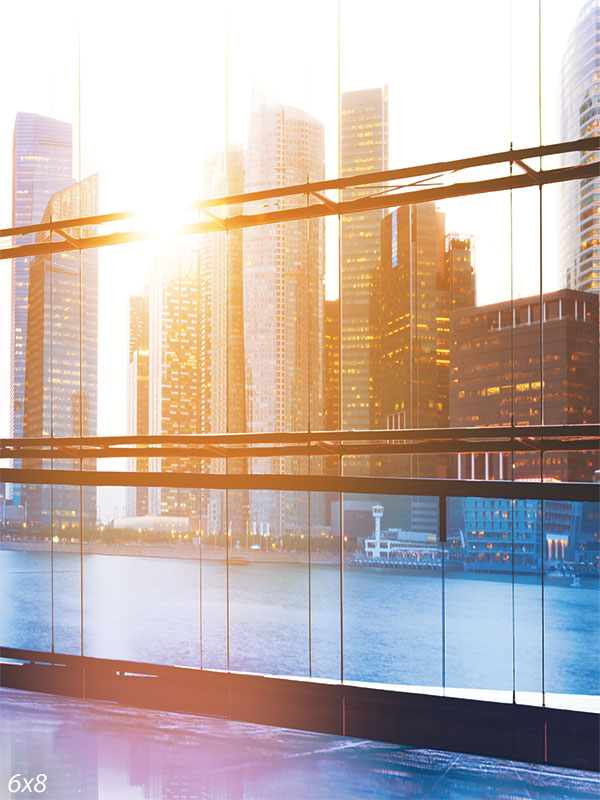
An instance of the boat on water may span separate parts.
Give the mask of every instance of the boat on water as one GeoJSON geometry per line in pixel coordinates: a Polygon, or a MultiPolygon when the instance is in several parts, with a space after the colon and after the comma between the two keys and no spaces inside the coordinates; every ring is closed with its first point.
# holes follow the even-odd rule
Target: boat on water
{"type": "MultiPolygon", "coordinates": [[[[364,552],[355,554],[351,564],[358,566],[378,567],[413,572],[436,572],[442,570],[442,554],[439,548],[438,536],[435,532],[419,531],[408,531],[400,529],[389,529],[384,532],[381,531],[381,520],[384,510],[382,505],[373,505],[372,512],[375,523],[373,535],[364,541],[364,552]]],[[[462,563],[452,562],[446,559],[443,567],[450,569],[462,569],[462,563]]]]}

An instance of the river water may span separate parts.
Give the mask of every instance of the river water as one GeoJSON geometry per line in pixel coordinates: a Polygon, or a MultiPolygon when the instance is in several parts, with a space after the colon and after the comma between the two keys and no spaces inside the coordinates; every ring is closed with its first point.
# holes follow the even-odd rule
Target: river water
{"type": "Polygon", "coordinates": [[[283,675],[341,679],[343,628],[343,674],[345,680],[416,686],[537,692],[542,690],[542,671],[546,692],[597,695],[600,687],[600,594],[598,582],[578,586],[542,584],[539,576],[518,579],[502,578],[406,574],[386,569],[345,567],[342,580],[336,565],[275,562],[229,565],[228,575],[224,560],[174,559],[90,554],[83,557],[83,589],[79,555],[20,551],[0,550],[0,645],[81,654],[90,656],[283,675]]]}

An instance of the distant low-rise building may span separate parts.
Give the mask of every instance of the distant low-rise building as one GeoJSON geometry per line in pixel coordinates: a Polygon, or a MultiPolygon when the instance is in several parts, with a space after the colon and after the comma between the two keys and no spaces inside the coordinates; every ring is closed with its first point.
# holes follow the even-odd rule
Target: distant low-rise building
{"type": "MultiPolygon", "coordinates": [[[[536,296],[455,311],[451,315],[450,384],[450,427],[469,427],[473,426],[598,423],[599,416],[598,295],[586,292],[562,290],[544,295],[541,322],[539,297],[536,296]]],[[[464,478],[495,479],[537,479],[567,481],[591,481],[597,464],[595,452],[546,452],[542,466],[538,453],[515,453],[511,462],[508,454],[488,453],[462,455],[459,459],[458,476],[464,478]]]]}

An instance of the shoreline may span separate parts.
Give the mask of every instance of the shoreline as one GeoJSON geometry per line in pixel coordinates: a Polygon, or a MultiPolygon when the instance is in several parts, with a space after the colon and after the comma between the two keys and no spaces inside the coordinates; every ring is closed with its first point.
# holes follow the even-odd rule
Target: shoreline
{"type": "MultiPolygon", "coordinates": [[[[164,558],[192,560],[227,561],[226,549],[202,548],[192,545],[180,545],[120,544],[120,545],[92,543],[88,545],[84,544],[84,555],[95,555],[164,558]]],[[[229,550],[229,562],[234,564],[253,563],[271,563],[275,560],[287,563],[308,563],[308,555],[301,553],[290,553],[236,550],[229,550]]],[[[30,552],[51,552],[51,544],[36,542],[0,542],[0,550],[6,550],[30,552]]],[[[311,563],[339,564],[339,556],[332,554],[311,552],[311,563]]],[[[61,543],[53,545],[53,553],[80,554],[80,546],[76,543],[69,544],[61,543]]]]}
{"type": "MultiPolygon", "coordinates": [[[[225,549],[203,548],[192,545],[167,545],[135,544],[107,545],[93,543],[84,546],[84,555],[116,556],[204,561],[228,562],[230,566],[242,566],[265,563],[270,564],[275,563],[309,565],[308,553],[230,550],[228,558],[225,549]]],[[[347,568],[363,569],[421,577],[425,576],[434,577],[442,575],[441,568],[390,567],[384,564],[353,563],[349,560],[343,565],[347,568]]],[[[512,579],[511,571],[445,569],[445,578],[454,579],[508,581],[512,579]]],[[[51,544],[38,542],[12,542],[0,542],[0,550],[27,552],[51,552],[51,544]]],[[[339,555],[329,553],[311,552],[310,565],[339,566],[339,555]]],[[[80,546],[76,543],[53,544],[54,554],[80,555],[80,546]]],[[[573,576],[546,574],[544,582],[548,585],[570,585],[573,576]]],[[[515,573],[514,577],[520,582],[539,582],[541,577],[539,573],[515,573]]],[[[596,583],[600,575],[582,573],[580,577],[585,584],[596,583]]]]}

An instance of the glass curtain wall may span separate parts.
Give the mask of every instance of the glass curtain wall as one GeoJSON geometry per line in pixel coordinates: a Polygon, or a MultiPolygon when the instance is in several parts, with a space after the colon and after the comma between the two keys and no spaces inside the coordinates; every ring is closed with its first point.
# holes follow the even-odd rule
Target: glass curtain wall
{"type": "MultiPolygon", "coordinates": [[[[4,260],[0,270],[4,389],[0,407],[2,436],[19,438],[236,434],[582,424],[598,423],[598,250],[592,210],[598,179],[441,198],[448,185],[587,163],[593,152],[486,165],[483,170],[447,171],[438,162],[586,137],[594,133],[593,86],[580,43],[596,52],[598,4],[496,3],[493,9],[472,0],[449,4],[306,3],[296,11],[265,0],[251,5],[232,2],[211,9],[175,2],[169,14],[109,3],[94,11],[88,3],[57,18],[39,7],[42,35],[28,27],[22,9],[9,12],[5,73],[15,75],[0,117],[0,179],[13,190],[0,208],[5,225],[23,226],[132,210],[120,219],[3,237],[2,248],[39,244],[36,254],[4,260]],[[421,174],[302,192],[303,184],[436,162],[421,174]],[[76,238],[133,232],[142,240],[78,250],[76,238]],[[228,220],[282,211],[276,223],[236,227],[228,220]],[[292,209],[320,203],[328,215],[291,220],[292,209]],[[299,185],[297,194],[241,199],[238,195],[299,185]],[[428,191],[410,203],[393,198],[394,193],[428,191]],[[11,68],[26,47],[30,57],[17,73],[11,68]]],[[[9,611],[1,644],[44,651],[418,688],[428,692],[486,692],[510,700],[572,705],[597,684],[598,516],[592,502],[450,495],[260,490],[241,486],[253,474],[590,483],[598,469],[597,451],[486,450],[352,453],[223,458],[217,437],[201,455],[128,451],[122,458],[79,458],[76,442],[49,460],[38,445],[11,466],[31,470],[100,470],[227,475],[233,488],[101,486],[2,483],[2,596],[9,611]]]]}

